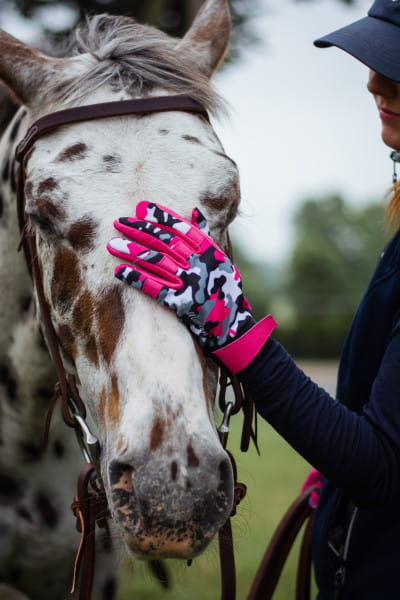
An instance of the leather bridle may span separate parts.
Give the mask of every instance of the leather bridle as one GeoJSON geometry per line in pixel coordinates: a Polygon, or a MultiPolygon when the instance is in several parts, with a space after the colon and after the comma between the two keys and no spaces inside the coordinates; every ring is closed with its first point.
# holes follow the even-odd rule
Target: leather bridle
{"type": "Polygon", "coordinates": [[[17,178],[17,206],[18,218],[21,235],[20,246],[24,251],[28,268],[31,274],[37,295],[40,314],[45,336],[57,375],[57,384],[46,423],[46,438],[52,410],[57,397],[61,398],[62,413],[63,419],[68,426],[74,428],[87,461],[93,463],[99,480],[101,481],[98,459],[99,449],[97,441],[91,433],[86,423],[86,411],[85,406],[79,394],[74,376],[66,374],[57,337],[52,321],[49,307],[45,297],[35,243],[34,236],[29,227],[25,207],[24,185],[26,172],[25,170],[30,151],[34,143],[40,138],[62,126],[85,121],[136,114],[144,115],[156,112],[181,111],[197,113],[209,121],[208,114],[200,104],[186,96],[162,96],[94,104],[66,109],[46,115],[34,122],[18,145],[15,152],[16,160],[20,163],[17,178]]]}

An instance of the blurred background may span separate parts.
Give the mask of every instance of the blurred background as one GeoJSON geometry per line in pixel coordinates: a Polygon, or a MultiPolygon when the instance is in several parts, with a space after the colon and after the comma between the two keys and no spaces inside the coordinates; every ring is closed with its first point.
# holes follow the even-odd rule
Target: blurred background
{"type": "MultiPolygon", "coordinates": [[[[242,194],[241,212],[232,227],[235,257],[243,276],[245,291],[258,318],[271,311],[280,324],[276,335],[309,375],[334,395],[337,363],[343,340],[353,314],[388,235],[384,222],[385,195],[391,184],[392,167],[388,150],[380,140],[380,123],[374,103],[366,90],[367,68],[338,49],[317,50],[311,42],[319,36],[365,16],[371,0],[230,0],[235,29],[227,62],[215,78],[216,89],[228,100],[229,116],[213,123],[228,154],[240,165],[242,194]]],[[[263,423],[259,431],[260,459],[254,449],[243,456],[236,450],[240,424],[235,422],[230,446],[239,461],[239,478],[247,483],[249,491],[234,520],[238,576],[239,600],[244,597],[266,544],[282,513],[296,494],[309,467],[263,423]]],[[[13,35],[49,52],[86,13],[103,12],[129,15],[180,37],[187,29],[203,0],[0,0],[0,26],[13,35]]],[[[127,564],[120,600],[165,598],[203,600],[219,598],[219,575],[216,545],[190,567],[172,565],[174,588],[165,596],[144,566],[127,564]]],[[[294,561],[292,556],[275,598],[279,600],[293,599],[294,561]]],[[[15,109],[4,89],[0,87],[0,129],[15,109]]]]}

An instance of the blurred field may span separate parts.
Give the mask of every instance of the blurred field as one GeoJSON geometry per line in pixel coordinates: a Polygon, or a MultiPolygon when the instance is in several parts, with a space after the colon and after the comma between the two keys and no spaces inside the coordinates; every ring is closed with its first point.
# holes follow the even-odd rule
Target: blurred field
{"type": "MultiPolygon", "coordinates": [[[[235,417],[232,421],[232,428],[228,447],[235,456],[238,467],[238,479],[247,485],[247,495],[239,507],[237,515],[232,519],[234,536],[237,576],[237,600],[245,600],[260,560],[271,536],[285,510],[298,493],[309,467],[264,421],[259,420],[259,443],[261,454],[259,457],[253,447],[245,455],[239,451],[239,443],[241,417],[235,417]]],[[[184,562],[166,561],[172,574],[173,586],[170,591],[163,591],[157,582],[152,579],[145,565],[137,562],[127,564],[123,584],[119,600],[164,600],[218,600],[220,596],[220,582],[218,550],[215,542],[205,554],[194,561],[191,567],[187,567],[184,562]]],[[[336,365],[329,363],[317,363],[308,361],[300,363],[305,372],[323,387],[333,394],[336,374],[336,365]]],[[[293,600],[297,556],[293,556],[294,551],[280,581],[274,600],[293,600]]]]}

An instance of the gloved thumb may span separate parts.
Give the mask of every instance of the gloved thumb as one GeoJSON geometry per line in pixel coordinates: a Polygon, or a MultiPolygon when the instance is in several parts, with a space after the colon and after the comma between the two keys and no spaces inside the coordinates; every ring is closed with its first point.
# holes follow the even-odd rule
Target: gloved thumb
{"type": "Polygon", "coordinates": [[[209,226],[206,218],[200,210],[197,207],[192,210],[192,217],[191,221],[193,225],[194,225],[206,235],[211,236],[209,226]]]}

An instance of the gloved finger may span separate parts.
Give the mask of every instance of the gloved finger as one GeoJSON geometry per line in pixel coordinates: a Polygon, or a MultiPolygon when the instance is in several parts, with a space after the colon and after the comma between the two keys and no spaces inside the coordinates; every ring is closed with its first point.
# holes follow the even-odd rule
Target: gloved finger
{"type": "Polygon", "coordinates": [[[139,267],[126,264],[122,264],[115,268],[114,274],[118,279],[137,289],[142,291],[154,299],[159,300],[165,295],[164,292],[169,290],[169,283],[162,278],[150,274],[139,267]]]}
{"type": "Polygon", "coordinates": [[[159,204],[143,201],[138,203],[136,210],[136,214],[139,219],[156,224],[162,229],[176,234],[187,242],[189,241],[199,248],[204,241],[205,235],[196,225],[169,209],[159,204]]]}
{"type": "Polygon", "coordinates": [[[178,289],[182,287],[182,280],[178,277],[177,272],[180,267],[174,260],[164,254],[144,247],[128,240],[121,238],[114,238],[107,244],[107,250],[113,255],[124,260],[128,260],[150,273],[160,275],[165,281],[168,286],[174,289],[178,289]]]}
{"type": "Polygon", "coordinates": [[[173,233],[168,232],[153,224],[130,217],[126,217],[114,222],[114,227],[125,236],[134,241],[148,248],[153,249],[168,255],[175,259],[184,268],[188,267],[187,261],[194,251],[198,251],[199,247],[191,243],[190,240],[184,240],[173,233]]]}

